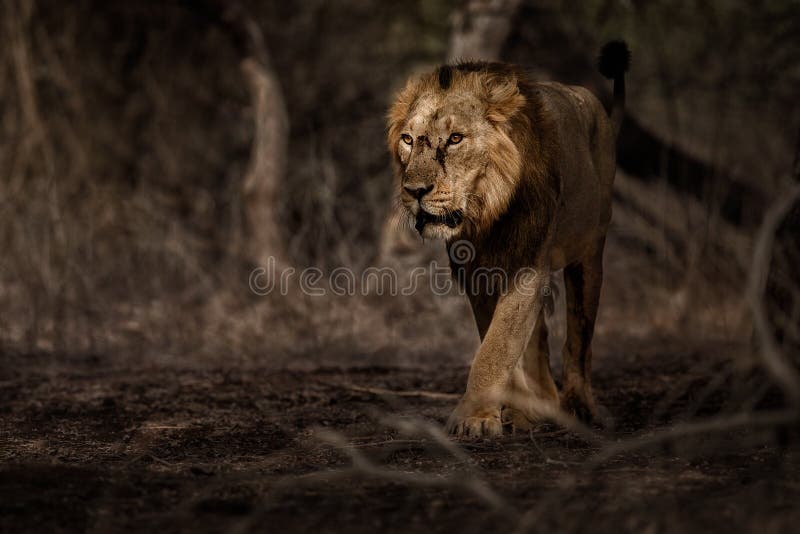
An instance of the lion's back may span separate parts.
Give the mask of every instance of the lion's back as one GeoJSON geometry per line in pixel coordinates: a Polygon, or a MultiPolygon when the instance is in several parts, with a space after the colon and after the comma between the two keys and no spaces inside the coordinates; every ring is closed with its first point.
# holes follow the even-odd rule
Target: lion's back
{"type": "Polygon", "coordinates": [[[597,232],[605,232],[611,217],[612,190],[616,164],[615,159],[616,145],[612,125],[605,110],[597,97],[584,87],[566,85],[555,82],[542,82],[532,85],[553,124],[551,144],[553,148],[553,172],[558,176],[560,201],[555,216],[555,227],[554,246],[564,249],[564,257],[574,256],[572,249],[581,250],[583,246],[596,240],[597,232]]]}
{"type": "Polygon", "coordinates": [[[616,160],[616,144],[613,128],[609,117],[598,98],[590,91],[584,87],[567,85],[556,82],[540,82],[532,85],[554,125],[555,144],[557,148],[559,170],[564,179],[568,179],[572,177],[583,182],[595,178],[599,187],[610,192],[614,176],[616,160]]]}

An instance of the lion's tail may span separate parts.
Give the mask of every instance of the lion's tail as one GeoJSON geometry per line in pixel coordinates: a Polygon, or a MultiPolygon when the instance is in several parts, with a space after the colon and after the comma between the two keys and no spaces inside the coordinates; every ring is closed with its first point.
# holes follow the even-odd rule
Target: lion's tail
{"type": "Polygon", "coordinates": [[[614,81],[613,92],[614,98],[610,116],[615,136],[618,136],[624,115],[625,91],[625,72],[628,70],[630,62],[630,52],[626,43],[621,40],[615,40],[607,43],[602,47],[598,62],[598,69],[603,76],[614,81]]]}

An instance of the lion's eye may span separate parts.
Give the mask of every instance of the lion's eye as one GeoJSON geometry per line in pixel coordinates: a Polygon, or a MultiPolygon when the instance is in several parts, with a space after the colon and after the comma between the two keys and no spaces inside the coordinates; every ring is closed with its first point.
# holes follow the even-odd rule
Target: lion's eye
{"type": "Polygon", "coordinates": [[[456,144],[460,143],[463,139],[463,135],[458,133],[452,133],[447,141],[451,144],[456,144]]]}
{"type": "Polygon", "coordinates": [[[412,136],[408,134],[402,134],[401,137],[402,140],[405,144],[410,145],[412,144],[413,140],[412,136]]]}

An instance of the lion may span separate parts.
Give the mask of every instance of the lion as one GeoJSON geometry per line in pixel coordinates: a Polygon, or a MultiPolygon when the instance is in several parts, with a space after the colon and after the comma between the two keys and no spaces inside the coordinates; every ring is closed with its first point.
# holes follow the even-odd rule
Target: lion
{"type": "Polygon", "coordinates": [[[423,239],[443,239],[449,247],[467,242],[473,251],[466,260],[451,258],[451,272],[468,296],[481,342],[470,368],[465,392],[447,422],[446,431],[462,438],[501,436],[504,424],[524,429],[562,410],[590,423],[599,417],[590,382],[591,345],[603,276],[603,250],[612,213],[612,189],[616,167],[616,139],[622,121],[625,97],[624,76],[628,69],[630,53],[624,41],[611,41],[602,48],[598,70],[614,82],[614,100],[610,115],[592,93],[583,87],[531,81],[519,67],[504,63],[467,61],[439,67],[432,72],[410,79],[394,100],[388,115],[388,146],[393,158],[397,185],[404,214],[423,239]],[[563,350],[563,383],[560,395],[550,371],[544,296],[551,273],[563,270],[567,312],[567,335],[563,350]],[[475,283],[474,273],[487,270],[505,273],[507,282],[502,289],[495,277],[483,277],[484,284],[475,283]]]}

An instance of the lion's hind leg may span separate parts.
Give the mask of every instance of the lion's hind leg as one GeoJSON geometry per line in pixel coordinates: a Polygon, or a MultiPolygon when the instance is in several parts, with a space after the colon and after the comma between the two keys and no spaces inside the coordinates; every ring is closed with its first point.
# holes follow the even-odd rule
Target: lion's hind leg
{"type": "Polygon", "coordinates": [[[595,248],[581,261],[564,268],[567,312],[567,337],[563,352],[564,381],[561,399],[561,405],[564,411],[577,417],[585,422],[599,422],[597,409],[592,391],[590,376],[592,353],[591,346],[603,277],[603,257],[604,239],[601,239],[595,248]]]}
{"type": "Polygon", "coordinates": [[[553,412],[558,410],[559,402],[558,391],[552,377],[549,360],[549,350],[548,329],[545,319],[545,308],[543,305],[523,356],[512,374],[502,415],[503,423],[512,425],[515,430],[529,430],[538,423],[546,421],[553,412]]]}

